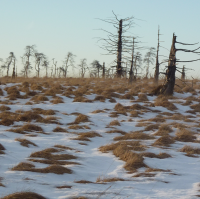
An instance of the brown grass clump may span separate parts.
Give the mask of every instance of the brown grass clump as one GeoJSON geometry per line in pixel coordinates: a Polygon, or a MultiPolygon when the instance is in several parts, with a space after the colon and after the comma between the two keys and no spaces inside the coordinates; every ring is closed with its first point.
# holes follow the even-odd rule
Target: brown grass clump
{"type": "Polygon", "coordinates": [[[62,128],[58,126],[59,127],[57,127],[52,131],[55,132],[67,132],[67,130],[62,128]]]}
{"type": "Polygon", "coordinates": [[[14,121],[12,119],[4,118],[0,121],[0,125],[9,126],[14,124],[14,121]]]}
{"type": "Polygon", "coordinates": [[[42,86],[35,83],[31,84],[31,87],[29,87],[33,90],[38,90],[42,91],[43,90],[42,86]]]}
{"type": "Polygon", "coordinates": [[[161,153],[157,154],[149,152],[144,152],[139,154],[142,155],[140,156],[151,158],[156,158],[163,159],[171,157],[172,156],[166,153],[161,153]]]}
{"type": "Polygon", "coordinates": [[[102,183],[107,182],[111,182],[122,181],[126,181],[124,179],[116,177],[98,177],[96,181],[96,183],[100,183],[104,182],[102,183]]]}
{"type": "Polygon", "coordinates": [[[85,180],[80,180],[78,181],[73,181],[76,183],[84,184],[93,183],[93,182],[85,180]]]}
{"type": "Polygon", "coordinates": [[[21,129],[23,131],[33,132],[34,131],[39,131],[43,132],[43,129],[39,126],[32,124],[26,124],[22,126],[21,129]]]}
{"type": "Polygon", "coordinates": [[[45,91],[45,95],[48,96],[55,96],[56,94],[54,90],[53,89],[49,89],[45,91]]]}
{"type": "Polygon", "coordinates": [[[149,135],[142,132],[137,131],[135,132],[127,133],[123,136],[115,137],[114,140],[116,141],[121,140],[125,140],[134,139],[143,140],[154,139],[154,137],[149,135]]]}
{"type": "Polygon", "coordinates": [[[172,128],[167,124],[162,124],[159,128],[159,130],[153,135],[160,136],[167,135],[172,132],[173,132],[172,128]]]}
{"type": "Polygon", "coordinates": [[[99,137],[103,137],[101,135],[93,131],[90,132],[80,133],[78,137],[77,138],[73,138],[73,140],[88,141],[92,141],[88,138],[99,137]]]}
{"type": "Polygon", "coordinates": [[[125,94],[120,97],[121,99],[125,99],[134,100],[134,98],[132,94],[133,93],[127,93],[125,94]]]}
{"type": "Polygon", "coordinates": [[[20,145],[27,147],[29,147],[29,145],[38,146],[36,144],[26,139],[16,138],[15,137],[15,141],[19,141],[20,143],[20,145]]]}
{"type": "Polygon", "coordinates": [[[3,96],[3,91],[0,87],[0,96],[3,96]]]}
{"type": "Polygon", "coordinates": [[[10,107],[3,105],[1,106],[0,107],[0,111],[7,111],[11,109],[10,107]]]}
{"type": "Polygon", "coordinates": [[[101,95],[97,95],[94,100],[95,101],[105,102],[105,97],[101,95]]]}
{"type": "Polygon", "coordinates": [[[120,126],[120,124],[118,120],[114,120],[110,122],[109,125],[110,126],[120,126]]]}
{"type": "Polygon", "coordinates": [[[30,155],[31,158],[44,158],[44,159],[57,161],[58,160],[67,160],[76,159],[76,156],[68,154],[53,154],[51,153],[56,153],[62,151],[63,149],[47,148],[48,149],[43,149],[45,150],[35,152],[30,155]]]}
{"type": "Polygon", "coordinates": [[[108,102],[115,103],[116,103],[116,100],[112,98],[108,100],[110,101],[108,102]]]}
{"type": "Polygon", "coordinates": [[[130,112],[131,115],[129,116],[134,117],[139,117],[139,113],[141,112],[137,111],[134,110],[130,112]]]}
{"type": "Polygon", "coordinates": [[[177,108],[173,103],[169,102],[167,98],[162,96],[160,98],[159,95],[155,101],[154,105],[157,106],[162,106],[168,109],[169,110],[174,111],[172,110],[177,110],[177,108]]]}
{"type": "Polygon", "coordinates": [[[144,102],[145,101],[149,101],[146,94],[138,94],[138,100],[136,101],[144,102]]]}
{"type": "Polygon", "coordinates": [[[90,127],[86,125],[72,125],[67,128],[72,129],[76,129],[74,130],[81,129],[90,129],[90,127]]]}
{"type": "Polygon", "coordinates": [[[189,86],[185,86],[182,90],[185,92],[192,92],[192,94],[195,90],[191,87],[189,86]]]}
{"type": "Polygon", "coordinates": [[[118,103],[117,103],[114,108],[115,111],[125,111],[126,110],[124,106],[122,104],[118,103]]]}
{"type": "Polygon", "coordinates": [[[92,113],[96,114],[97,113],[104,113],[106,111],[102,110],[99,109],[92,112],[92,113]]]}
{"type": "Polygon", "coordinates": [[[165,122],[165,119],[161,117],[157,116],[157,117],[149,119],[148,121],[159,123],[161,123],[165,122]]]}
{"type": "Polygon", "coordinates": [[[165,135],[161,137],[155,141],[152,145],[155,146],[171,146],[169,145],[174,143],[174,141],[169,135],[165,135]]]}
{"type": "Polygon", "coordinates": [[[37,122],[41,122],[44,118],[38,114],[34,112],[30,111],[27,111],[23,113],[18,115],[16,119],[18,121],[31,122],[32,120],[36,120],[37,122]]]}
{"type": "Polygon", "coordinates": [[[144,130],[147,131],[151,131],[155,130],[159,128],[159,124],[151,124],[147,126],[146,126],[144,130]]]}
{"type": "Polygon", "coordinates": [[[6,196],[5,196],[2,198],[0,199],[46,199],[46,198],[39,194],[32,192],[19,192],[11,194],[10,194],[6,196]]]}
{"type": "Polygon", "coordinates": [[[54,104],[63,103],[64,103],[63,99],[59,97],[54,98],[53,100],[49,101],[54,104]]]}
{"type": "Polygon", "coordinates": [[[107,131],[104,133],[119,133],[123,135],[127,134],[126,133],[126,132],[121,130],[115,129],[113,130],[107,131]]]}
{"type": "Polygon", "coordinates": [[[16,86],[10,86],[12,87],[7,87],[3,90],[6,90],[9,98],[11,100],[15,100],[16,98],[20,98],[20,93],[16,86]]]}
{"type": "Polygon", "coordinates": [[[74,124],[77,124],[85,122],[89,122],[89,118],[88,120],[89,117],[83,114],[79,114],[76,119],[75,118],[74,124]]]}
{"type": "Polygon", "coordinates": [[[0,142],[0,154],[5,154],[4,149],[5,151],[5,148],[0,142]]]}
{"type": "Polygon", "coordinates": [[[167,170],[155,168],[148,168],[144,171],[147,172],[170,172],[172,170],[167,170]]]}
{"type": "Polygon", "coordinates": [[[36,166],[31,163],[22,162],[20,163],[16,166],[11,169],[11,170],[16,171],[28,171],[32,172],[49,173],[62,174],[66,173],[71,174],[72,172],[73,171],[69,169],[59,165],[51,165],[45,168],[36,168],[34,167],[36,166]]]}
{"type": "Polygon", "coordinates": [[[180,152],[185,152],[187,156],[191,156],[195,154],[198,154],[199,156],[200,152],[200,148],[193,147],[191,146],[185,145],[184,147],[180,149],[180,152]]]}
{"type": "Polygon", "coordinates": [[[48,115],[55,115],[55,111],[51,109],[46,110],[39,108],[34,108],[32,109],[35,113],[39,114],[48,115]]]}
{"type": "Polygon", "coordinates": [[[139,173],[133,176],[134,177],[153,177],[157,174],[148,173],[142,172],[144,173],[139,173]]]}
{"type": "Polygon", "coordinates": [[[49,101],[49,100],[46,96],[42,95],[36,95],[30,100],[39,101],[49,101]]]}
{"type": "Polygon", "coordinates": [[[60,185],[62,186],[58,186],[55,188],[60,189],[71,188],[73,186],[65,185],[60,185]]]}
{"type": "Polygon", "coordinates": [[[176,134],[176,135],[174,139],[182,142],[194,142],[196,140],[196,136],[194,136],[194,132],[190,131],[186,129],[183,129],[179,130],[176,134]]]}

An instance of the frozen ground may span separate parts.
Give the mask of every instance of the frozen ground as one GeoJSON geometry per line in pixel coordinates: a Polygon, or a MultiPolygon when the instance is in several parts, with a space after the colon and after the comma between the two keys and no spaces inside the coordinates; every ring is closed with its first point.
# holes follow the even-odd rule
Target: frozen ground
{"type": "MultiPolygon", "coordinates": [[[[18,110],[28,111],[34,108],[51,109],[56,111],[55,117],[57,117],[61,125],[50,123],[40,123],[33,120],[30,124],[35,124],[41,127],[46,134],[40,134],[33,132],[27,132],[27,134],[19,134],[7,130],[24,124],[25,122],[19,121],[15,121],[13,125],[9,126],[0,125],[0,142],[5,148],[5,154],[0,155],[0,182],[5,186],[0,186],[0,196],[2,197],[11,193],[22,191],[32,191],[40,194],[49,199],[62,199],[83,196],[94,199],[98,198],[107,199],[113,198],[117,199],[122,198],[179,198],[195,198],[199,195],[200,169],[200,160],[198,154],[196,157],[186,156],[185,153],[179,151],[183,146],[188,145],[198,147],[200,144],[197,142],[186,142],[177,141],[168,147],[154,147],[150,145],[156,140],[143,140],[142,143],[147,146],[146,152],[152,152],[156,154],[163,152],[170,154],[172,156],[164,159],[144,157],[144,163],[152,168],[168,170],[170,172],[154,172],[155,175],[151,177],[132,177],[138,173],[144,172],[146,168],[139,168],[136,173],[128,173],[123,167],[125,162],[114,156],[112,152],[107,153],[103,153],[98,150],[99,147],[107,144],[114,143],[113,138],[121,135],[117,133],[105,133],[110,130],[118,129],[126,132],[144,130],[145,127],[136,126],[142,119],[147,120],[163,114],[161,112],[178,113],[185,115],[192,115],[185,111],[192,110],[189,106],[181,105],[186,101],[184,98],[191,96],[191,92],[182,94],[175,93],[176,99],[170,99],[178,109],[176,110],[169,110],[163,106],[148,107],[149,111],[145,112],[138,117],[131,117],[129,112],[127,115],[120,114],[115,118],[109,116],[118,102],[124,106],[130,106],[136,103],[145,106],[153,103],[156,97],[148,96],[148,102],[137,102],[137,95],[134,100],[115,98],[117,103],[111,103],[107,98],[105,102],[95,101],[93,103],[73,102],[73,98],[66,97],[58,94],[63,99],[64,103],[53,104],[49,101],[27,105],[24,104],[31,99],[19,99],[12,101],[15,104],[5,105],[11,108],[10,112],[14,112],[18,110]],[[75,155],[78,159],[69,160],[80,164],[63,165],[72,170],[72,174],[63,174],[45,173],[25,171],[13,171],[10,169],[22,162],[30,162],[29,157],[31,153],[45,149],[54,147],[54,145],[61,145],[73,148],[73,150],[64,150],[56,154],[68,154],[75,155]],[[70,124],[75,120],[77,116],[74,112],[81,113],[88,116],[90,121],[78,125],[87,125],[91,129],[69,129],[70,124]],[[88,138],[92,141],[86,141],[74,140],[78,133],[94,131],[100,134],[102,137],[88,138]],[[24,138],[36,144],[37,146],[24,147],[14,138],[24,138]],[[101,182],[96,182],[98,178],[115,178],[113,177],[121,178],[125,181],[101,182]],[[108,124],[115,119],[119,121],[121,126],[108,127],[108,124]],[[58,125],[69,132],[52,132],[58,125]],[[90,181],[90,183],[77,183],[81,180],[90,181]],[[95,113],[91,113],[99,109],[105,112],[95,113]],[[34,134],[38,136],[28,136],[28,134],[34,134]],[[62,188],[57,188],[60,186],[66,186],[62,188]]],[[[175,121],[188,126],[196,133],[197,140],[199,139],[198,130],[199,116],[197,112],[190,122],[179,120],[175,121]]],[[[50,165],[36,162],[32,162],[36,168],[44,168],[50,165]]],[[[93,100],[97,94],[84,96],[88,99],[93,100]]],[[[2,101],[6,100],[7,93],[3,90],[4,94],[0,99],[2,101]]],[[[158,130],[151,130],[144,133],[152,135],[158,130]]],[[[6,87],[16,85],[14,84],[9,84],[5,85],[1,85],[2,90],[6,87]]],[[[174,127],[171,136],[175,136],[177,128],[174,127]]],[[[171,119],[166,119],[165,123],[170,123],[175,122],[171,119]]],[[[199,100],[199,95],[194,96],[199,100]]],[[[198,103],[193,100],[193,104],[198,103]]]]}

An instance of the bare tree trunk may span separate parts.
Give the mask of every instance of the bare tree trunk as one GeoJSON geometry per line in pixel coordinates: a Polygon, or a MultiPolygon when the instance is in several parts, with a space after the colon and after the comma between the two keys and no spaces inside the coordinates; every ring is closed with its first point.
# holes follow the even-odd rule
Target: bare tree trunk
{"type": "Polygon", "coordinates": [[[181,80],[185,80],[185,67],[183,65],[181,76],[181,80]]]}
{"type": "Polygon", "coordinates": [[[159,85],[158,84],[159,76],[159,60],[158,55],[159,57],[158,53],[159,55],[159,34],[160,36],[159,31],[159,26],[158,29],[158,40],[157,51],[156,60],[156,64],[154,78],[155,84],[159,85]]]}
{"type": "Polygon", "coordinates": [[[14,58],[13,68],[12,79],[15,79],[15,60],[14,58]]]}
{"type": "Polygon", "coordinates": [[[174,33],[173,35],[172,44],[169,57],[168,65],[168,69],[166,71],[165,77],[166,76],[165,82],[161,90],[161,94],[168,95],[172,95],[174,90],[175,80],[176,63],[176,47],[175,49],[176,37],[174,33]]]}
{"type": "Polygon", "coordinates": [[[134,52],[134,37],[133,39],[133,43],[132,54],[131,61],[131,65],[129,73],[129,84],[132,84],[134,75],[133,68],[134,52]]]}
{"type": "Polygon", "coordinates": [[[119,22],[118,38],[118,43],[117,58],[117,77],[121,78],[122,72],[121,60],[122,56],[121,57],[122,53],[122,18],[119,22]]]}
{"type": "Polygon", "coordinates": [[[105,62],[103,62],[103,72],[102,77],[105,78],[105,62]]]}

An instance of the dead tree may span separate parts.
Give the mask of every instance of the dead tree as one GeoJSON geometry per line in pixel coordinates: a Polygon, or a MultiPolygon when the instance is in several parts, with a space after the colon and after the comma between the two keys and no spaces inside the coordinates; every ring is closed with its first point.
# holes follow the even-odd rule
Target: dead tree
{"type": "Polygon", "coordinates": [[[74,61],[75,55],[73,53],[69,52],[68,53],[66,56],[64,61],[63,62],[63,67],[62,65],[61,70],[63,71],[63,75],[66,79],[67,76],[67,71],[68,73],[67,69],[68,71],[69,66],[74,67],[74,61]]]}
{"type": "Polygon", "coordinates": [[[154,76],[154,80],[156,85],[158,84],[159,76],[159,54],[160,40],[159,42],[160,30],[158,26],[158,41],[157,48],[156,61],[155,72],[154,76]]]}
{"type": "MultiPolygon", "coordinates": [[[[12,52],[10,52],[10,56],[6,59],[6,61],[4,65],[6,69],[7,67],[7,76],[9,76],[9,72],[10,66],[13,61],[15,58],[14,53],[12,52]]],[[[2,68],[3,68],[3,67],[2,66],[2,68]]]]}
{"type": "Polygon", "coordinates": [[[181,76],[181,80],[185,80],[185,67],[183,65],[181,76]]]}
{"type": "Polygon", "coordinates": [[[51,59],[53,60],[54,69],[55,73],[54,71],[54,77],[56,77],[56,73],[57,69],[56,67],[57,65],[57,61],[54,62],[55,58],[51,59]]]}
{"type": "Polygon", "coordinates": [[[83,79],[85,76],[86,70],[88,69],[86,61],[87,61],[85,58],[80,60],[80,64],[78,65],[80,68],[80,74],[83,79]]]}
{"type": "Polygon", "coordinates": [[[34,57],[36,51],[35,49],[35,45],[31,45],[33,46],[26,46],[25,48],[25,52],[23,56],[22,57],[22,61],[24,65],[24,70],[23,70],[25,77],[28,77],[28,72],[31,68],[32,70],[31,63],[31,57],[34,57]]]}
{"type": "Polygon", "coordinates": [[[129,29],[132,27],[133,23],[133,17],[130,17],[122,19],[120,19],[120,21],[113,11],[114,17],[115,18],[109,18],[104,20],[100,19],[101,20],[112,25],[116,30],[117,34],[113,33],[103,29],[100,30],[102,30],[108,34],[106,39],[104,38],[99,38],[98,42],[99,41],[102,41],[103,43],[100,47],[107,52],[106,55],[115,55],[116,57],[116,59],[114,61],[116,69],[116,73],[117,77],[121,77],[123,72],[122,69],[122,64],[124,61],[122,60],[126,59],[125,53],[130,52],[132,48],[132,45],[129,44],[132,43],[130,40],[132,37],[125,35],[127,34],[129,29]]]}
{"type": "Polygon", "coordinates": [[[143,61],[145,64],[146,62],[146,78],[148,78],[149,72],[150,63],[151,64],[155,63],[154,62],[154,57],[156,56],[155,52],[155,48],[153,47],[152,46],[146,54],[145,53],[145,57],[143,61]]]}
{"type": "Polygon", "coordinates": [[[103,62],[102,75],[103,78],[105,78],[105,62],[103,62]]]}
{"type": "Polygon", "coordinates": [[[175,73],[177,69],[176,64],[178,62],[192,62],[200,60],[200,59],[192,60],[188,61],[184,61],[178,60],[176,58],[176,52],[181,51],[185,52],[198,53],[196,54],[200,53],[200,52],[197,52],[198,49],[200,49],[200,47],[193,50],[183,49],[176,49],[175,44],[190,45],[194,45],[198,43],[192,44],[188,44],[176,41],[176,37],[174,33],[173,35],[172,43],[171,47],[170,54],[169,56],[167,69],[165,75],[165,81],[161,88],[157,91],[157,94],[172,95],[174,90],[175,82],[175,73]]]}
{"type": "Polygon", "coordinates": [[[15,79],[16,75],[15,69],[15,65],[16,59],[14,57],[13,62],[13,66],[12,79],[15,79]]]}
{"type": "Polygon", "coordinates": [[[99,78],[100,69],[101,71],[103,67],[101,64],[100,64],[98,60],[94,60],[91,64],[93,71],[91,72],[96,73],[97,73],[97,77],[99,78]]]}
{"type": "Polygon", "coordinates": [[[134,56],[134,52],[135,44],[134,46],[135,40],[134,42],[135,38],[133,36],[133,43],[132,52],[131,61],[131,65],[129,73],[129,83],[132,84],[134,76],[133,66],[134,56]]]}
{"type": "Polygon", "coordinates": [[[45,60],[44,58],[42,65],[45,69],[46,71],[46,77],[48,77],[48,72],[49,62],[45,56],[45,60]]]}
{"type": "Polygon", "coordinates": [[[36,75],[39,79],[40,71],[40,66],[44,61],[46,58],[46,56],[42,53],[35,53],[35,65],[36,75]]]}

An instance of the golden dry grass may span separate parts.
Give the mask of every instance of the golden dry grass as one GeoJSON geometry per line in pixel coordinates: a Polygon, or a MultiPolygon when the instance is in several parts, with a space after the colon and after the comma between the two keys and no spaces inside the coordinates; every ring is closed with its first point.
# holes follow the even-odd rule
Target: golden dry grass
{"type": "Polygon", "coordinates": [[[151,125],[147,125],[144,130],[147,131],[152,131],[158,129],[160,125],[158,124],[149,124],[151,125]]]}
{"type": "Polygon", "coordinates": [[[90,121],[88,116],[83,114],[79,114],[75,120],[74,123],[75,124],[83,123],[88,122],[90,121]]]}
{"type": "Polygon", "coordinates": [[[68,174],[72,174],[72,170],[67,168],[60,165],[51,165],[45,168],[35,168],[35,165],[31,163],[23,162],[20,163],[12,168],[10,169],[13,171],[28,171],[33,172],[46,173],[50,173],[61,174],[59,175],[67,173],[68,174]]]}
{"type": "Polygon", "coordinates": [[[46,149],[44,149],[44,150],[31,153],[30,158],[43,158],[49,160],[56,160],[54,161],[61,160],[67,160],[76,159],[77,157],[73,155],[67,154],[52,154],[55,153],[59,152],[63,149],[48,148],[46,149]]]}
{"type": "Polygon", "coordinates": [[[111,182],[122,181],[126,181],[124,179],[116,177],[99,177],[96,179],[96,183],[100,183],[111,182]]]}
{"type": "Polygon", "coordinates": [[[77,124],[68,126],[69,129],[76,129],[74,130],[81,129],[90,129],[90,127],[86,125],[75,125],[77,124]]]}
{"type": "Polygon", "coordinates": [[[196,135],[195,137],[194,132],[191,131],[186,129],[183,129],[179,130],[176,134],[176,135],[174,139],[178,141],[185,142],[194,142],[196,139],[196,135]]]}
{"type": "Polygon", "coordinates": [[[102,137],[100,134],[93,131],[89,132],[79,133],[79,136],[75,138],[73,138],[73,140],[86,141],[92,141],[88,138],[101,137],[102,137]]]}
{"type": "Polygon", "coordinates": [[[167,98],[164,96],[158,96],[156,100],[155,101],[154,105],[157,106],[162,106],[168,109],[169,110],[174,111],[172,110],[177,110],[177,108],[173,103],[169,102],[167,98]]]}
{"type": "Polygon", "coordinates": [[[1,106],[0,107],[0,111],[7,111],[11,109],[10,107],[3,105],[1,106]]]}
{"type": "Polygon", "coordinates": [[[149,101],[146,94],[138,94],[138,100],[136,100],[142,102],[149,101]]]}
{"type": "Polygon", "coordinates": [[[159,128],[159,129],[154,135],[158,136],[162,136],[167,135],[172,132],[173,132],[172,128],[168,125],[170,124],[162,124],[159,128]]]}
{"type": "Polygon", "coordinates": [[[161,137],[156,140],[152,145],[155,146],[164,146],[168,147],[169,146],[175,142],[173,138],[168,135],[165,135],[161,137]]]}
{"type": "Polygon", "coordinates": [[[154,139],[154,137],[144,133],[140,131],[137,131],[133,132],[124,134],[126,135],[115,137],[114,140],[116,141],[121,140],[125,140],[134,139],[143,140],[154,139]]]}
{"type": "Polygon", "coordinates": [[[127,134],[126,133],[126,132],[118,129],[114,129],[114,130],[107,131],[104,133],[119,133],[123,135],[127,134]]]}
{"type": "Polygon", "coordinates": [[[200,152],[200,148],[190,146],[186,145],[184,147],[180,149],[180,152],[182,152],[186,153],[187,156],[190,156],[198,154],[199,156],[200,152]]]}
{"type": "Polygon", "coordinates": [[[19,138],[15,138],[15,142],[16,141],[20,142],[20,145],[27,147],[29,147],[29,145],[38,146],[36,144],[26,139],[19,138]]]}
{"type": "Polygon", "coordinates": [[[171,157],[172,156],[166,153],[161,153],[157,154],[150,152],[143,152],[139,154],[142,155],[140,156],[151,158],[156,158],[163,159],[171,157]]]}
{"type": "Polygon", "coordinates": [[[67,130],[58,126],[52,131],[55,132],[67,132],[67,130]]]}
{"type": "Polygon", "coordinates": [[[2,198],[0,199],[46,199],[46,198],[39,194],[32,192],[15,192],[17,193],[10,194],[6,196],[5,196],[2,198]]]}
{"type": "Polygon", "coordinates": [[[108,126],[120,126],[120,124],[118,120],[114,120],[110,122],[108,126]]]}

